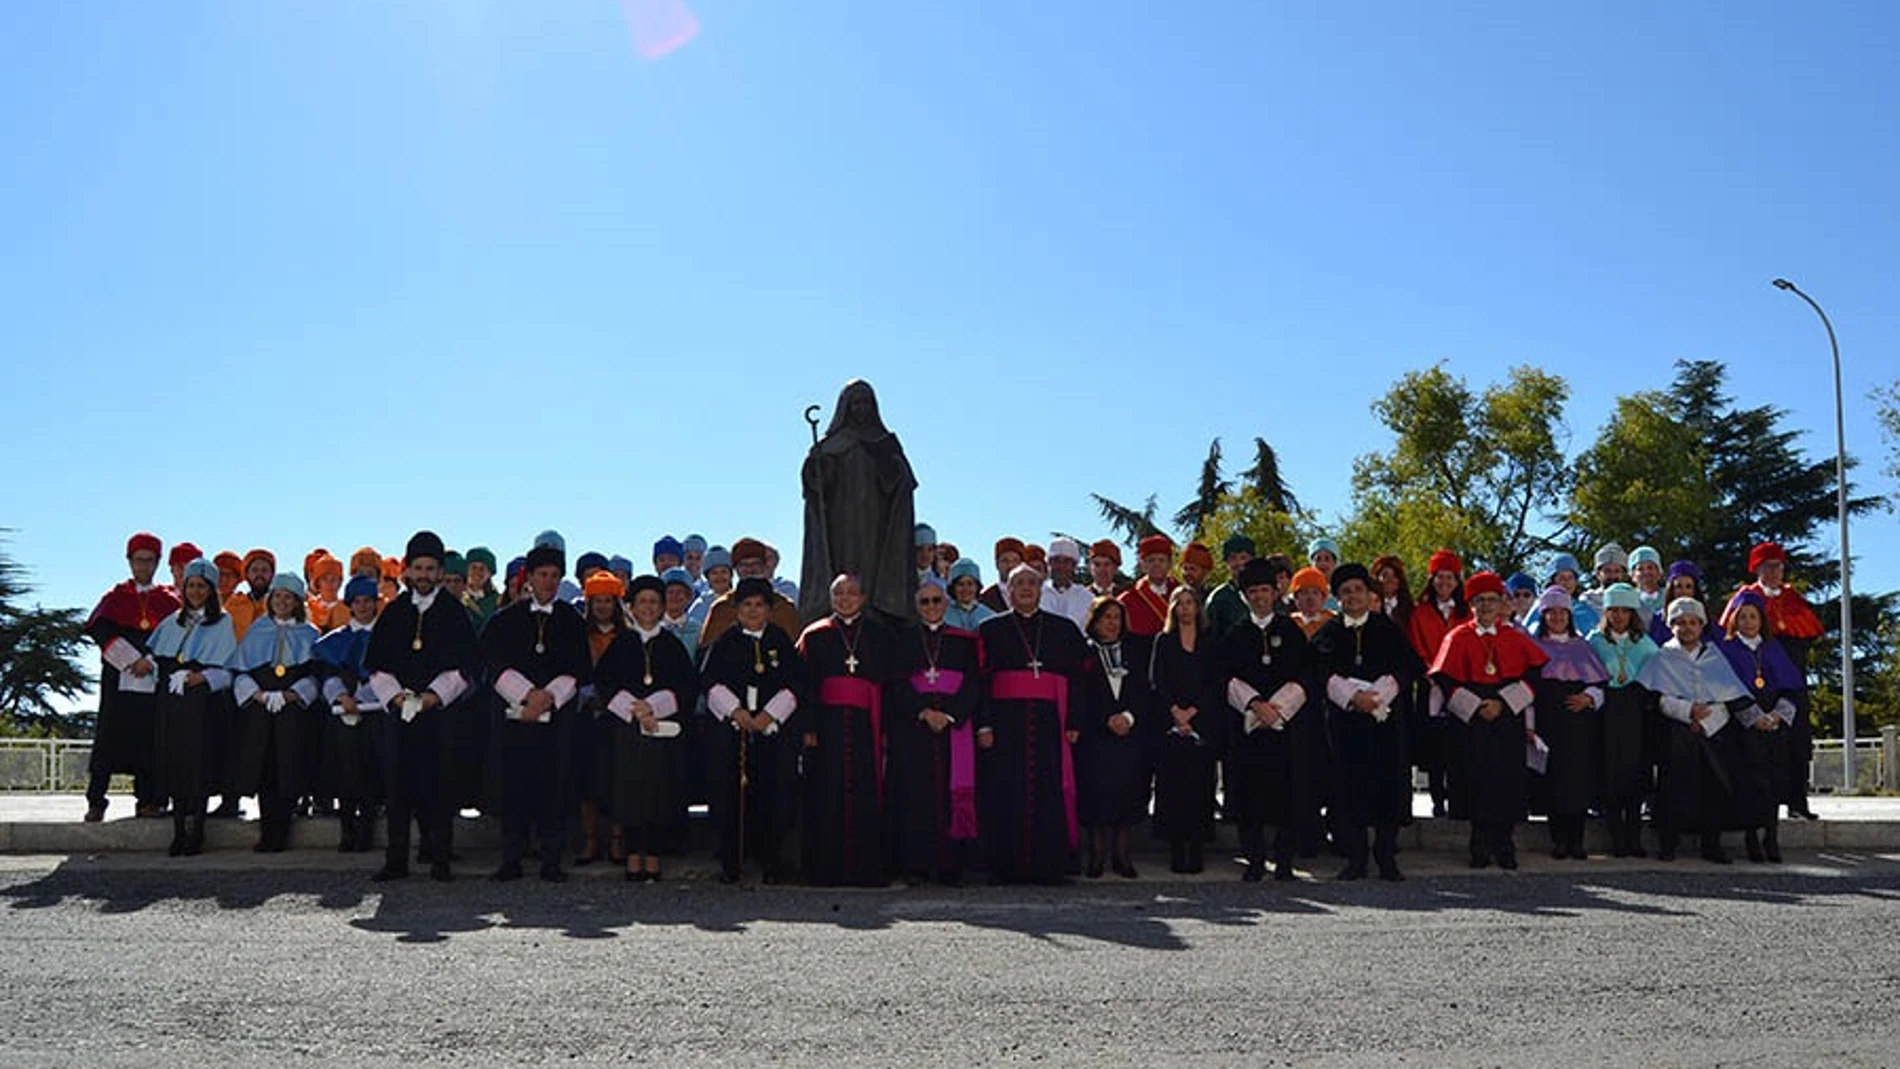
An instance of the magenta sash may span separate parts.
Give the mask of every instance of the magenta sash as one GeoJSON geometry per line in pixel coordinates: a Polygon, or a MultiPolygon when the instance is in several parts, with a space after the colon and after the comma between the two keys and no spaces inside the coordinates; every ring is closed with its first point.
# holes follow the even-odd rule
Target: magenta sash
{"type": "MultiPolygon", "coordinates": [[[[950,761],[950,799],[951,807],[949,837],[954,840],[972,840],[978,837],[978,822],[976,802],[975,752],[972,728],[968,723],[952,725],[949,733],[950,761]]],[[[937,680],[932,682],[924,672],[915,673],[909,681],[914,690],[920,694],[953,695],[962,687],[963,673],[956,670],[937,670],[937,680]]]]}
{"type": "Polygon", "coordinates": [[[991,697],[1000,700],[1035,700],[1051,702],[1056,706],[1060,731],[1061,779],[1069,846],[1074,849],[1078,841],[1076,789],[1072,749],[1066,740],[1068,705],[1068,682],[1065,676],[1053,673],[1044,674],[1023,670],[998,670],[992,677],[991,697]]]}
{"type": "Polygon", "coordinates": [[[823,679],[820,686],[819,701],[822,706],[851,707],[865,709],[869,713],[877,788],[882,799],[884,771],[884,756],[881,733],[881,688],[868,680],[854,676],[831,676],[823,679]]]}

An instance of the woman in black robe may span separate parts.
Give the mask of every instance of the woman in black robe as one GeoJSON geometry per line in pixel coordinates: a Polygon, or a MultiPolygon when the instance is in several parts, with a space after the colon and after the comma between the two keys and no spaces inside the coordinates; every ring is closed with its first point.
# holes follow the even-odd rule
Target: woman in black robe
{"type": "Polygon", "coordinates": [[[226,667],[237,651],[232,619],[223,612],[216,595],[217,571],[211,563],[199,558],[188,565],[185,572],[182,606],[159,623],[150,640],[151,659],[158,677],[155,704],[158,722],[159,769],[171,793],[174,833],[169,856],[194,856],[203,850],[205,813],[209,794],[222,789],[221,740],[229,729],[231,673],[226,667]]]}
{"type": "Polygon", "coordinates": [[[1072,722],[1079,725],[1080,737],[1075,750],[1078,785],[1078,821],[1087,831],[1086,876],[1100,878],[1112,844],[1113,871],[1127,879],[1138,875],[1131,861],[1132,825],[1148,814],[1145,737],[1157,726],[1154,697],[1147,670],[1151,659],[1149,639],[1125,633],[1123,608],[1115,599],[1103,597],[1094,601],[1087,618],[1089,653],[1082,670],[1082,711],[1072,722]]]}
{"type": "Polygon", "coordinates": [[[1170,871],[1186,875],[1203,871],[1203,846],[1214,837],[1215,784],[1214,763],[1224,740],[1225,715],[1211,682],[1215,637],[1206,626],[1200,600],[1184,585],[1170,596],[1168,620],[1150,648],[1149,674],[1160,741],[1155,788],[1155,821],[1158,834],[1170,843],[1170,871]]]}
{"type": "Polygon", "coordinates": [[[616,865],[627,861],[623,827],[612,815],[616,718],[609,715],[608,704],[615,694],[604,688],[597,676],[600,664],[615,641],[632,626],[626,603],[627,587],[617,574],[602,568],[589,575],[583,585],[583,614],[585,618],[591,674],[580,690],[581,722],[573,737],[576,748],[573,760],[577,787],[582,844],[574,863],[579,868],[601,859],[602,817],[607,814],[607,859],[616,865]]]}
{"type": "Polygon", "coordinates": [[[661,625],[665,589],[657,578],[643,575],[632,582],[630,593],[634,626],[619,633],[593,670],[597,697],[603,701],[611,734],[611,811],[626,840],[626,879],[630,882],[659,881],[662,844],[676,843],[685,815],[683,788],[684,763],[680,718],[694,708],[699,683],[690,655],[677,635],[661,625]]]}

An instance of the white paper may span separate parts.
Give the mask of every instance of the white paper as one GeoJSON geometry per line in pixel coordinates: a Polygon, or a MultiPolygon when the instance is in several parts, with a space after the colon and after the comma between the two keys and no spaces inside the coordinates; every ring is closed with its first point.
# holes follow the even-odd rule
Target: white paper
{"type": "Polygon", "coordinates": [[[538,717],[528,717],[525,705],[509,704],[504,714],[506,719],[519,722],[528,722],[545,724],[551,722],[553,709],[542,712],[538,717]]]}
{"type": "Polygon", "coordinates": [[[682,730],[681,725],[671,720],[657,720],[653,728],[649,730],[643,727],[642,731],[643,735],[656,738],[672,738],[681,734],[682,730]]]}
{"type": "Polygon", "coordinates": [[[135,676],[128,672],[122,672],[119,677],[118,690],[123,693],[152,694],[156,693],[158,682],[158,673],[154,671],[142,677],[135,676]]]}
{"type": "Polygon", "coordinates": [[[1711,714],[1701,722],[1702,730],[1705,737],[1713,737],[1729,723],[1731,718],[1726,708],[1720,705],[1713,705],[1711,714]]]}
{"type": "Polygon", "coordinates": [[[102,659],[116,669],[122,672],[134,663],[141,659],[142,655],[134,645],[121,637],[114,637],[102,651],[102,659]]]}
{"type": "Polygon", "coordinates": [[[1544,774],[1547,769],[1549,753],[1549,748],[1541,736],[1534,736],[1526,743],[1525,758],[1527,768],[1539,774],[1544,774]]]}
{"type": "Polygon", "coordinates": [[[411,694],[405,694],[402,699],[400,713],[403,723],[412,722],[423,709],[423,697],[411,694]]]}

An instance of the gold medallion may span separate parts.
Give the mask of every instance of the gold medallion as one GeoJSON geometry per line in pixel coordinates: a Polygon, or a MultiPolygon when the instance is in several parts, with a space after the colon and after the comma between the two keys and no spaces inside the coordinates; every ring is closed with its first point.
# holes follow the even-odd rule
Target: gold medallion
{"type": "Polygon", "coordinates": [[[1493,662],[1487,661],[1484,669],[1486,674],[1494,676],[1497,675],[1498,671],[1496,664],[1493,662]]]}
{"type": "Polygon", "coordinates": [[[764,664],[755,662],[754,668],[755,674],[765,674],[766,669],[764,664]]]}
{"type": "Polygon", "coordinates": [[[139,621],[139,629],[144,630],[150,630],[152,626],[152,622],[149,618],[142,616],[139,621]]]}
{"type": "Polygon", "coordinates": [[[274,666],[274,675],[279,678],[285,677],[287,670],[284,665],[279,664],[279,665],[274,666]]]}
{"type": "Polygon", "coordinates": [[[423,641],[419,636],[412,641],[412,650],[417,651],[421,651],[423,648],[423,641]]]}
{"type": "Polygon", "coordinates": [[[1754,681],[1755,689],[1760,690],[1765,688],[1765,678],[1759,672],[1754,681]]]}

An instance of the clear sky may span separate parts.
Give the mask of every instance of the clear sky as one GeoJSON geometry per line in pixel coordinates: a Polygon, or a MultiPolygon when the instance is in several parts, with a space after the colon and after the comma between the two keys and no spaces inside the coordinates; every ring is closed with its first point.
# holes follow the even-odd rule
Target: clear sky
{"type": "MultiPolygon", "coordinates": [[[[1847,360],[1848,442],[1873,490],[1883,450],[1865,392],[1900,373],[1896,262],[1900,6],[1879,0],[1574,4],[1085,0],[691,0],[700,34],[657,61],[637,53],[619,0],[102,0],[0,4],[0,342],[8,402],[1,520],[49,604],[87,604],[122,573],[123,538],[139,527],[214,549],[266,545],[294,564],[311,545],[396,551],[417,526],[509,556],[550,525],[585,547],[643,558],[659,533],[759,534],[781,545],[796,576],[805,405],[831,402],[849,377],[871,379],[921,478],[918,514],[983,562],[996,535],[1100,530],[1087,492],[1180,505],[1215,434],[1242,468],[1253,434],[1275,443],[1297,494],[1330,514],[1344,507],[1352,455],[1388,444],[1366,405],[1402,372],[1441,360],[1479,386],[1528,361],[1570,378],[1572,447],[1587,445],[1619,392],[1666,385],[1677,357],[1726,360],[1740,400],[1786,407],[1814,455],[1833,451],[1826,339],[1809,309],[1768,282],[1793,277],[1835,316],[1847,360]]],[[[1895,517],[1886,513],[1855,525],[1862,588],[1900,587],[1895,517]]]]}

